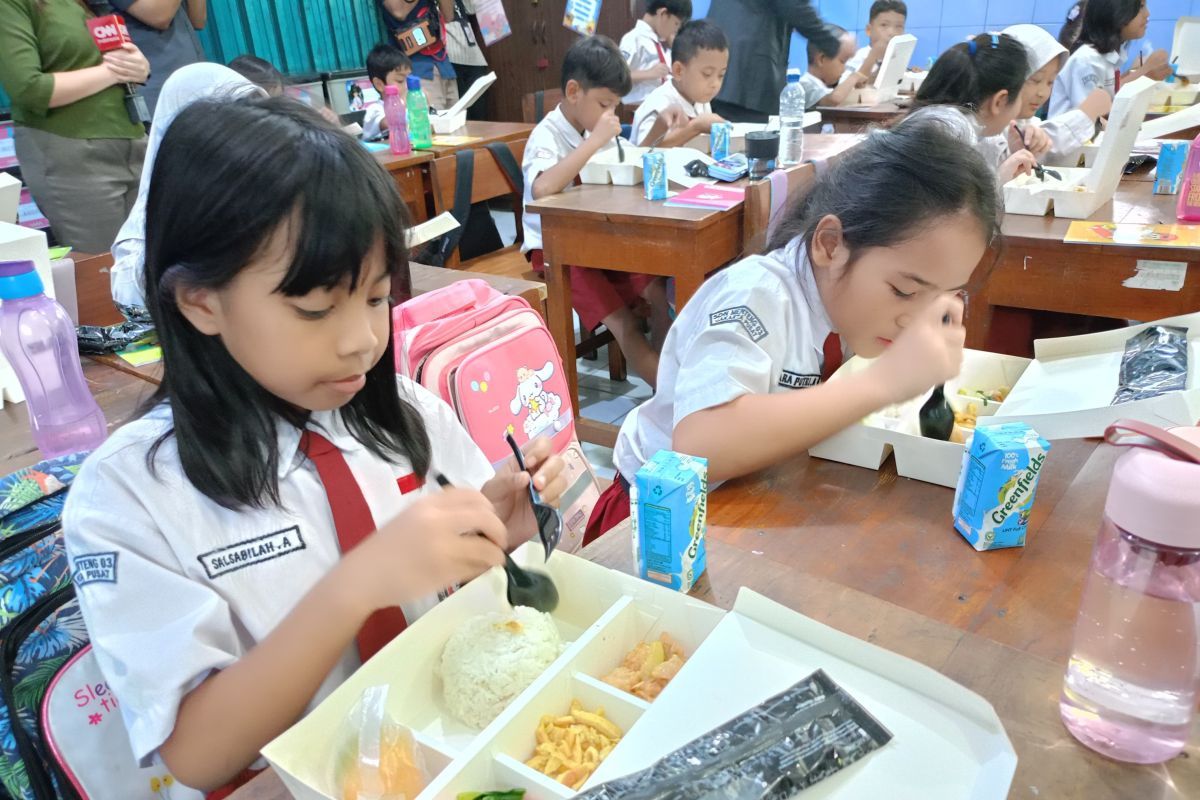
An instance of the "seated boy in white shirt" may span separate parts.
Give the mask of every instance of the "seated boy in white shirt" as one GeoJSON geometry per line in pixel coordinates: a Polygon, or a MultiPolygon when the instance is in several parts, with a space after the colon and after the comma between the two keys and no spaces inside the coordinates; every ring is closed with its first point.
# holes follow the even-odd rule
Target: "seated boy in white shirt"
{"type": "Polygon", "coordinates": [[[859,49],[846,63],[846,72],[861,72],[871,79],[878,66],[878,60],[873,67],[866,64],[869,54],[876,48],[880,54],[885,53],[888,42],[897,35],[904,34],[906,30],[907,10],[906,3],[901,0],[877,0],[872,5],[869,12],[869,21],[865,28],[865,32],[869,38],[869,44],[859,49]]]}
{"type": "Polygon", "coordinates": [[[799,80],[805,94],[805,110],[812,109],[820,105],[837,106],[845,102],[852,92],[867,82],[886,45],[873,47],[864,62],[862,70],[844,74],[847,61],[853,51],[855,40],[853,34],[839,27],[830,25],[830,30],[838,36],[839,48],[832,52],[823,51],[811,41],[807,45],[808,69],[799,80]],[[836,88],[830,88],[836,83],[836,88]]]}
{"type": "MultiPolygon", "coordinates": [[[[562,70],[563,101],[536,126],[527,140],[522,163],[525,208],[523,249],[536,273],[544,273],[547,267],[543,255],[540,215],[529,211],[530,203],[560,193],[573,185],[586,163],[601,150],[611,148],[622,127],[615,113],[622,94],[627,93],[631,83],[629,69],[615,43],[603,35],[579,38],[565,53],[562,70]]],[[[584,329],[590,331],[602,324],[611,332],[633,369],[653,387],[657,378],[658,354],[671,322],[664,279],[648,275],[564,265],[569,272],[572,302],[584,329]],[[632,309],[644,300],[650,307],[651,338],[648,342],[632,309]]]]}
{"type": "Polygon", "coordinates": [[[385,87],[391,85],[399,87],[402,96],[407,93],[407,78],[412,72],[412,65],[410,60],[399,48],[387,43],[377,45],[368,53],[366,64],[368,77],[381,99],[365,105],[362,138],[366,141],[377,139],[387,133],[387,125],[382,98],[385,93],[385,87]]]}
{"type": "Polygon", "coordinates": [[[729,61],[728,41],[718,26],[706,20],[694,20],[683,26],[675,38],[674,57],[671,69],[672,79],[654,90],[642,103],[634,115],[631,140],[642,147],[654,143],[663,148],[684,145],[696,136],[709,133],[714,122],[719,122],[723,119],[712,112],[711,101],[721,89],[729,61]]]}
{"type": "Polygon", "coordinates": [[[631,70],[632,89],[622,98],[622,102],[630,105],[642,102],[649,93],[667,81],[670,76],[673,42],[678,31],[692,16],[692,0],[648,0],[645,13],[632,30],[626,33],[620,40],[620,52],[631,70]]]}

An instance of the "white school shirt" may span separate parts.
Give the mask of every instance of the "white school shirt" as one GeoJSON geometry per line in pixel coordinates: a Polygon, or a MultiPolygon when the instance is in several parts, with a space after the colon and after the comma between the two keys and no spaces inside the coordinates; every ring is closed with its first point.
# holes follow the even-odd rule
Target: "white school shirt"
{"type": "Polygon", "coordinates": [[[660,450],[671,448],[674,427],[691,414],[731,402],[742,395],[790,392],[819,384],[822,370],[824,341],[834,329],[820,297],[802,239],[798,237],[785,247],[764,255],[751,256],[708,279],[672,324],[660,355],[657,389],[653,397],[628,415],[620,430],[614,452],[615,465],[627,481],[633,482],[637,471],[660,450]]]}
{"type": "MultiPolygon", "coordinates": [[[[527,140],[522,163],[524,186],[523,202],[526,208],[533,201],[533,187],[536,177],[556,165],[581,145],[585,135],[574,129],[556,105],[534,129],[527,140]]],[[[542,248],[540,215],[529,213],[527,209],[523,217],[524,238],[522,246],[522,253],[542,248]]],[[[599,152],[615,147],[615,142],[610,141],[599,152]]]]}
{"type": "Polygon", "coordinates": [[[1039,126],[1052,140],[1052,148],[1044,158],[1045,164],[1072,167],[1078,166],[1082,147],[1095,136],[1096,124],[1086,113],[1076,108],[1042,122],[1030,119],[1030,122],[1039,126]]]}
{"type": "Polygon", "coordinates": [[[1091,92],[1098,88],[1103,88],[1113,97],[1116,93],[1116,76],[1125,58],[1125,47],[1114,53],[1100,54],[1093,46],[1085,44],[1079,47],[1070,57],[1055,81],[1048,108],[1048,116],[1052,118],[1078,108],[1091,92]]]}
{"type": "MultiPolygon", "coordinates": [[[[171,409],[165,404],[119,429],[86,460],[69,494],[63,517],[66,547],[79,600],[97,660],[120,705],[136,758],[146,767],[173,730],[181,700],[212,673],[230,666],[268,635],[341,557],[328,497],[313,464],[299,453],[300,430],[281,423],[278,436],[280,505],[262,509],[227,510],[201,493],[185,477],[173,437],[158,450],[155,475],[148,470],[146,459],[152,445],[171,425],[171,409]]],[[[397,482],[412,472],[407,462],[393,466],[373,455],[349,434],[336,411],[315,413],[308,427],[321,430],[344,454],[378,526],[389,521],[420,495],[441,490],[434,481],[403,496],[397,482]]],[[[480,487],[494,472],[444,402],[406,378],[398,377],[401,395],[420,411],[433,446],[432,470],[463,486],[480,487]]],[[[351,645],[320,687],[308,708],[314,707],[361,664],[355,648],[351,645]]],[[[439,598],[432,596],[402,607],[410,623],[435,606],[439,598]]]]}
{"type": "Polygon", "coordinates": [[[991,136],[982,136],[983,127],[974,116],[956,106],[948,105],[931,105],[919,109],[908,116],[900,125],[904,125],[908,119],[932,118],[943,124],[951,135],[974,148],[983,158],[993,173],[997,172],[1000,166],[1007,157],[1008,146],[1006,135],[1002,133],[991,136]]]}
{"type": "MultiPolygon", "coordinates": [[[[666,67],[671,67],[671,49],[661,42],[651,26],[644,19],[638,21],[633,28],[622,37],[619,48],[631,71],[641,71],[651,68],[665,59],[666,67]],[[659,53],[661,47],[662,58],[659,53]]],[[[622,102],[628,104],[639,103],[652,91],[664,82],[660,80],[646,80],[634,83],[630,93],[622,98],[622,102]]]]}
{"type": "Polygon", "coordinates": [[[363,141],[372,141],[379,138],[382,134],[382,125],[385,119],[385,113],[383,101],[373,101],[364,107],[364,117],[362,125],[363,131],[361,137],[363,141]]]}
{"type": "Polygon", "coordinates": [[[860,70],[868,57],[871,49],[870,44],[859,49],[846,63],[846,67],[845,74],[848,75],[860,70]]]}
{"type": "Polygon", "coordinates": [[[804,72],[799,79],[799,83],[804,93],[804,103],[806,112],[815,109],[821,102],[825,98],[831,94],[833,90],[822,82],[818,77],[809,72],[804,72]]]}
{"type": "Polygon", "coordinates": [[[690,120],[712,112],[711,103],[691,103],[676,88],[674,80],[669,80],[652,91],[639,106],[633,118],[631,139],[635,144],[642,145],[644,139],[653,127],[660,113],[672,106],[677,106],[683,110],[690,120]]]}

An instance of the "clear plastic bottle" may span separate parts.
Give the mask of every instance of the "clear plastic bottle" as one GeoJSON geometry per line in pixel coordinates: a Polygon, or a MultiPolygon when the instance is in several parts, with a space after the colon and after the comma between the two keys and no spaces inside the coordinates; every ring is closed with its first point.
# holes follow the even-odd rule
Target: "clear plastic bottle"
{"type": "MultiPolygon", "coordinates": [[[[1155,450],[1133,449],[1121,456],[1114,469],[1103,518],[1085,585],[1060,700],[1060,716],[1071,734],[1086,746],[1110,758],[1131,763],[1154,764],[1172,758],[1183,750],[1190,734],[1197,701],[1198,631],[1200,627],[1200,523],[1200,464],[1175,459],[1155,450]]],[[[1200,443],[1200,429],[1174,430],[1175,434],[1200,443]]]]}
{"type": "Polygon", "coordinates": [[[432,148],[432,137],[428,104],[420,83],[420,78],[410,74],[407,79],[407,95],[406,99],[408,131],[411,142],[412,148],[432,148]]]}
{"type": "Polygon", "coordinates": [[[384,107],[385,117],[388,127],[388,133],[390,152],[396,155],[408,155],[413,151],[408,131],[405,104],[401,96],[399,87],[392,85],[385,86],[384,107]]]}
{"type": "Polygon", "coordinates": [[[803,156],[805,103],[803,89],[799,84],[801,73],[799,69],[789,69],[787,75],[787,83],[780,97],[780,145],[779,156],[780,166],[786,167],[801,163],[803,156]]]}
{"type": "Polygon", "coordinates": [[[34,442],[47,458],[95,449],[108,435],[105,417],[89,390],[83,376],[73,322],[57,302],[45,295],[42,281],[31,261],[0,261],[0,346],[17,376],[25,395],[34,442]]]}

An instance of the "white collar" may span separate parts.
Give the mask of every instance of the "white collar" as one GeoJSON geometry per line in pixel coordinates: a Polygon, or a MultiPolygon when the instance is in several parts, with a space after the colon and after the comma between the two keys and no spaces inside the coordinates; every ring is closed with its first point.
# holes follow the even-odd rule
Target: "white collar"
{"type": "Polygon", "coordinates": [[[652,27],[643,19],[639,19],[635,25],[635,31],[640,36],[649,37],[655,42],[660,42],[658,36],[652,27]]]}
{"type": "Polygon", "coordinates": [[[820,345],[834,329],[833,324],[823,303],[804,241],[802,236],[797,236],[785,246],[774,253],[772,256],[789,267],[800,287],[800,291],[809,307],[809,325],[815,335],[815,341],[820,345]]]}
{"type": "Polygon", "coordinates": [[[557,106],[546,116],[545,121],[567,138],[569,143],[574,147],[578,147],[583,141],[583,134],[577,130],[566,120],[565,116],[562,112],[560,106],[557,106]]]}

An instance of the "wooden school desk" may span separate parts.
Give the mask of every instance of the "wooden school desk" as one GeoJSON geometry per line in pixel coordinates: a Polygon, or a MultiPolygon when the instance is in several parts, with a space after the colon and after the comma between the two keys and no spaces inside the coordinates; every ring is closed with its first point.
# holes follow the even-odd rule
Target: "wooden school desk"
{"type": "MultiPolygon", "coordinates": [[[[575,412],[580,439],[611,447],[616,438],[616,427],[579,416],[577,369],[569,274],[564,265],[642,273],[674,278],[676,307],[680,310],[694,294],[708,274],[742,255],[744,205],[725,211],[667,207],[660,201],[645,201],[642,186],[585,185],[572,187],[527,206],[527,212],[541,214],[544,259],[547,265],[548,325],[561,354],[575,412]]],[[[861,140],[858,136],[810,135],[805,138],[805,158],[832,159],[861,140]]]]}
{"type": "MultiPolygon", "coordinates": [[[[1154,768],[1122,765],[1094,754],[1072,739],[1060,723],[1057,704],[1083,581],[1117,449],[1089,441],[1056,441],[1042,476],[1025,548],[976,553],[950,526],[952,490],[897,477],[890,461],[880,473],[803,456],[759,475],[726,484],[713,492],[709,501],[708,570],[690,594],[728,610],[744,585],[814,619],[923,663],[981,695],[994,706],[1019,757],[1010,797],[1025,800],[1128,800],[1134,798],[1173,800],[1200,796],[1200,748],[1195,737],[1183,756],[1154,768]]],[[[627,522],[581,552],[585,558],[621,572],[633,572],[627,522]]],[[[233,800],[285,800],[289,795],[270,769],[233,796],[233,800]]]]}
{"type": "Polygon", "coordinates": [[[875,125],[881,125],[891,121],[908,110],[895,102],[889,102],[870,106],[817,106],[814,110],[821,113],[823,123],[832,124],[836,133],[860,133],[875,125]]]}
{"type": "MultiPolygon", "coordinates": [[[[1005,215],[1003,225],[1004,240],[996,265],[984,284],[970,294],[966,323],[968,348],[1007,352],[1030,343],[993,341],[990,337],[995,307],[1004,307],[1148,321],[1200,310],[1200,249],[1153,248],[1114,244],[1067,244],[1062,241],[1071,220],[1012,214],[1005,215]],[[1139,260],[1187,264],[1185,282],[1180,290],[1131,288],[1125,283],[1136,277],[1139,260]]],[[[1175,224],[1176,196],[1153,195],[1152,184],[1144,174],[1124,179],[1113,199],[1090,218],[1095,221],[1153,224],[1175,224]]],[[[997,257],[993,250],[984,259],[997,257]]]]}
{"type": "Polygon", "coordinates": [[[438,146],[425,150],[415,150],[407,156],[397,156],[386,150],[374,152],[375,157],[392,175],[402,196],[412,212],[416,224],[429,219],[432,213],[432,186],[429,174],[429,163],[436,158],[467,149],[482,148],[493,142],[507,142],[527,138],[534,126],[524,123],[469,121],[464,127],[443,136],[472,137],[476,140],[448,146],[438,146]]]}

